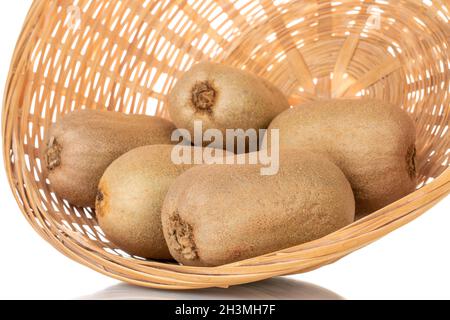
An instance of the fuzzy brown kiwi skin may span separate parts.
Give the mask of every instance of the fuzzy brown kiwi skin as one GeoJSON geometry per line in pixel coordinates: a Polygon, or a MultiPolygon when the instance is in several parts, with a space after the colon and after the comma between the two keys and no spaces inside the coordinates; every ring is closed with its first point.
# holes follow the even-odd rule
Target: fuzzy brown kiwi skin
{"type": "Polygon", "coordinates": [[[269,253],[319,238],[349,224],[354,220],[355,206],[353,194],[349,183],[338,167],[324,157],[306,152],[290,151],[284,150],[281,156],[279,173],[272,176],[261,176],[259,165],[208,165],[191,168],[176,179],[169,189],[164,201],[161,217],[164,235],[172,256],[180,263],[191,266],[213,267],[269,253]]]}
{"type": "Polygon", "coordinates": [[[139,115],[128,115],[112,112],[89,110],[83,110],[70,113],[64,116],[51,127],[48,136],[47,147],[44,153],[46,174],[51,183],[52,188],[56,194],[73,205],[81,207],[94,207],[98,183],[105,170],[113,161],[126,152],[139,146],[157,144],[171,144],[171,134],[176,128],[172,123],[161,118],[139,115]]]}
{"type": "Polygon", "coordinates": [[[97,193],[95,209],[99,225],[108,239],[118,247],[129,254],[151,259],[167,260],[172,258],[166,246],[160,225],[160,207],[165,191],[171,180],[188,167],[172,165],[170,157],[173,146],[169,145],[154,145],[136,148],[119,157],[108,167],[100,180],[97,193]]]}
{"type": "Polygon", "coordinates": [[[298,148],[324,154],[334,161],[341,169],[349,180],[355,193],[357,218],[361,218],[401,198],[414,191],[416,185],[415,142],[416,136],[414,123],[406,112],[386,102],[366,98],[355,100],[328,100],[311,102],[286,111],[275,118],[269,127],[269,134],[271,129],[280,129],[280,148],[298,148]]]}

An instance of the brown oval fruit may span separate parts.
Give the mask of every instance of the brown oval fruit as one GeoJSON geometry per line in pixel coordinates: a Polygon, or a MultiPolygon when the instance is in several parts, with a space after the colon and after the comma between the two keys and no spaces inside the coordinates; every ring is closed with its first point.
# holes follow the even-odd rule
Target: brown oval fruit
{"type": "MultiPolygon", "coordinates": [[[[273,118],[281,112],[289,107],[289,103],[281,91],[267,81],[252,74],[232,67],[211,63],[199,63],[183,75],[171,92],[168,98],[169,112],[173,121],[179,128],[188,129],[191,136],[191,141],[195,143],[194,138],[194,121],[201,121],[203,132],[209,129],[219,129],[225,138],[227,129],[241,129],[245,130],[252,129],[258,130],[267,128],[273,118]]],[[[203,146],[226,147],[227,140],[223,145],[212,144],[208,141],[204,141],[203,146]]],[[[245,149],[249,150],[248,142],[245,149]]],[[[245,137],[243,133],[238,137],[245,137]]]]}
{"type": "Polygon", "coordinates": [[[351,183],[355,195],[357,216],[361,217],[377,210],[395,201],[413,191],[416,184],[415,147],[415,125],[406,112],[388,103],[371,99],[360,100],[336,100],[311,102],[286,111],[275,118],[269,127],[269,135],[271,129],[280,129],[280,148],[298,148],[324,154],[338,165],[351,183]]]}
{"type": "MultiPolygon", "coordinates": [[[[172,157],[176,147],[169,145],[153,145],[138,148],[128,152],[117,159],[106,170],[99,183],[96,205],[96,213],[99,224],[109,240],[129,254],[152,259],[170,259],[171,257],[163,235],[161,223],[161,207],[167,191],[175,178],[195,164],[180,163],[172,157]]],[[[184,151],[190,154],[191,159],[194,159],[194,152],[204,152],[202,148],[185,147],[184,151]]],[[[223,150],[218,150],[217,158],[222,158],[223,150]]],[[[215,150],[209,150],[214,154],[215,150]]]]}
{"type": "Polygon", "coordinates": [[[260,171],[261,165],[208,165],[191,168],[176,179],[167,193],[162,210],[162,223],[165,238],[172,256],[181,264],[195,266],[217,266],[269,253],[320,238],[349,224],[354,221],[354,199],[350,185],[340,169],[326,158],[306,152],[284,152],[281,158],[278,174],[270,176],[261,176],[260,171]]]}
{"type": "Polygon", "coordinates": [[[171,133],[176,129],[172,123],[161,118],[141,115],[126,115],[121,113],[89,110],[82,110],[67,114],[50,129],[47,147],[45,151],[46,170],[53,189],[58,195],[74,205],[82,207],[94,207],[98,183],[106,168],[121,155],[134,148],[145,145],[156,144],[171,144],[171,133]]]}

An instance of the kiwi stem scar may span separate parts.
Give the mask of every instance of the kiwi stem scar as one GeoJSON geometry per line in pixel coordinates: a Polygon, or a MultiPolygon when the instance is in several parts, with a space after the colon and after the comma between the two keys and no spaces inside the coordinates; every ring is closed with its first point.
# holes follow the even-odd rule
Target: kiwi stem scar
{"type": "Polygon", "coordinates": [[[197,248],[194,239],[192,226],[184,221],[176,211],[169,219],[169,232],[170,239],[174,245],[174,249],[186,259],[191,261],[199,259],[197,248]]]}
{"type": "Polygon", "coordinates": [[[103,201],[104,199],[104,195],[102,191],[100,190],[98,190],[96,198],[97,202],[99,202],[99,203],[103,201]]]}
{"type": "Polygon", "coordinates": [[[61,154],[62,148],[60,144],[58,142],[55,137],[51,137],[49,140],[48,147],[45,154],[45,157],[47,169],[51,171],[55,169],[61,165],[61,154]]]}
{"type": "Polygon", "coordinates": [[[416,149],[415,145],[412,145],[408,148],[406,157],[408,173],[411,179],[414,179],[416,176],[416,164],[415,160],[416,154],[416,149]]]}
{"type": "Polygon", "coordinates": [[[193,86],[192,91],[192,103],[196,111],[203,112],[212,113],[214,105],[215,105],[217,96],[217,92],[209,81],[201,81],[203,82],[198,82],[193,86]]]}

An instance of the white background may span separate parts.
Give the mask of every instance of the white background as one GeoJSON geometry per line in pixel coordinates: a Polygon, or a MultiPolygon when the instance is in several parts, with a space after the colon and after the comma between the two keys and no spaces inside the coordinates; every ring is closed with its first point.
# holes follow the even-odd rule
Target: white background
{"type": "MultiPolygon", "coordinates": [[[[415,221],[375,243],[331,265],[307,274],[294,276],[287,279],[276,279],[256,284],[238,287],[226,290],[217,289],[176,293],[136,288],[118,282],[95,272],[70,260],[59,253],[37,235],[23,217],[11,193],[2,167],[0,171],[0,211],[1,215],[0,228],[0,298],[51,299],[93,298],[136,298],[159,299],[175,298],[180,299],[201,298],[289,298],[293,299],[312,298],[379,299],[450,299],[450,211],[450,198],[448,197],[415,221]]],[[[0,1],[0,83],[3,90],[13,49],[31,0],[0,1]]]]}

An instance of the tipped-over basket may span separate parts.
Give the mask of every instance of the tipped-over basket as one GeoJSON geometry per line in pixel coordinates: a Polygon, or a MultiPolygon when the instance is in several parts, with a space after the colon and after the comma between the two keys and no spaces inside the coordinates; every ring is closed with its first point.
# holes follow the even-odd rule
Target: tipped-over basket
{"type": "Polygon", "coordinates": [[[449,193],[450,187],[449,152],[450,86],[450,37],[448,0],[325,1],[245,0],[162,0],[49,0],[34,0],[17,44],[6,86],[2,123],[4,155],[7,174],[15,197],[25,216],[39,234],[65,255],[99,272],[136,285],[169,289],[223,287],[256,281],[274,276],[305,272],[333,262],[381,237],[416,218],[449,193]],[[180,76],[196,62],[204,60],[219,62],[248,70],[268,79],[283,90],[292,105],[317,98],[368,96],[389,101],[409,112],[417,125],[418,186],[415,192],[400,200],[345,228],[316,241],[245,261],[214,268],[189,267],[132,257],[108,243],[89,208],[75,208],[52,192],[52,186],[43,173],[43,152],[49,126],[63,114],[78,108],[106,109],[129,113],[153,114],[168,117],[165,106],[167,94],[180,76]]]}

